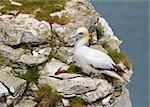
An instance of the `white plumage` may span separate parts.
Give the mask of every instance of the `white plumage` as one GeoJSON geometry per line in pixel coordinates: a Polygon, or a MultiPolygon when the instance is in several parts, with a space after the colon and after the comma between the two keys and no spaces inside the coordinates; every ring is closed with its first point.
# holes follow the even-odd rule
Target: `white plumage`
{"type": "Polygon", "coordinates": [[[120,79],[123,83],[124,81],[124,79],[115,72],[115,68],[114,66],[116,65],[112,59],[108,55],[103,52],[87,47],[86,44],[88,43],[90,36],[89,38],[89,33],[87,29],[85,28],[79,28],[77,31],[77,35],[75,36],[79,39],[75,45],[74,56],[75,63],[76,62],[80,65],[83,70],[83,72],[89,74],[93,73],[98,74],[104,73],[104,74],[120,79]],[[97,70],[100,69],[102,70],[97,70]]]}

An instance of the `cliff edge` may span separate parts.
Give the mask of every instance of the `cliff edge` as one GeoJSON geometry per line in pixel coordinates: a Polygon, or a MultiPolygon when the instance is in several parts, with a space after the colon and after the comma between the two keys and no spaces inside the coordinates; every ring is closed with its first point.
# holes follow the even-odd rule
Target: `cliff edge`
{"type": "Polygon", "coordinates": [[[73,50],[77,38],[72,38],[75,34],[77,29],[80,27],[86,27],[90,32],[91,37],[88,46],[95,49],[102,51],[109,55],[119,67],[126,72],[118,72],[119,75],[127,81],[129,81],[132,74],[132,66],[130,61],[126,55],[122,52],[119,47],[122,42],[114,34],[111,28],[105,19],[97,12],[89,1],[85,0],[61,0],[53,1],[43,0],[45,1],[23,0],[8,0],[0,2],[0,107],[71,107],[132,107],[129,93],[126,87],[127,82],[123,83],[117,79],[103,74],[95,78],[92,78],[86,75],[82,74],[82,69],[73,60],[73,50]]]}

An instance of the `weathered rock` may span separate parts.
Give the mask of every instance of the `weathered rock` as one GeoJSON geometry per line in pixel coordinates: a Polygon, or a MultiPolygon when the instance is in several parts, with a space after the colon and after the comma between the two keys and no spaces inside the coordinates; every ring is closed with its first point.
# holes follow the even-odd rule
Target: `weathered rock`
{"type": "Polygon", "coordinates": [[[95,102],[97,103],[88,104],[87,107],[103,107],[101,103],[102,102],[95,102]]]}
{"type": "Polygon", "coordinates": [[[35,107],[35,106],[37,103],[32,100],[28,99],[30,100],[26,99],[27,100],[23,100],[18,104],[13,107],[35,107]]]}
{"type": "Polygon", "coordinates": [[[7,89],[0,81],[0,97],[2,97],[4,95],[8,95],[9,94],[7,89]]]}
{"type": "Polygon", "coordinates": [[[7,107],[7,104],[5,103],[0,103],[0,107],[7,107]]]}
{"type": "Polygon", "coordinates": [[[85,77],[83,75],[72,73],[60,73],[60,74],[53,76],[60,79],[72,79],[78,77],[85,77]]]}
{"type": "Polygon", "coordinates": [[[63,40],[66,44],[66,46],[73,46],[75,44],[76,40],[76,38],[71,38],[74,36],[75,36],[77,28],[81,26],[82,25],[77,25],[73,23],[70,23],[62,26],[58,24],[52,24],[52,27],[55,32],[57,32],[57,33],[59,37],[59,38],[63,39],[63,40]]]}
{"type": "Polygon", "coordinates": [[[105,80],[99,79],[92,79],[88,77],[77,77],[70,79],[58,79],[51,77],[42,77],[41,76],[40,83],[48,84],[53,87],[56,91],[60,93],[65,97],[67,97],[79,95],[81,94],[81,97],[86,100],[86,101],[90,103],[95,101],[100,98],[102,98],[109,94],[113,91],[113,87],[105,80]]]}
{"type": "Polygon", "coordinates": [[[42,54],[46,56],[49,56],[52,50],[52,48],[48,47],[41,49],[38,50],[38,54],[42,54]]]}
{"type": "Polygon", "coordinates": [[[21,3],[10,0],[11,1],[11,5],[19,6],[23,6],[22,5],[21,3]]]}
{"type": "Polygon", "coordinates": [[[96,26],[97,26],[97,28],[101,30],[103,34],[103,37],[98,41],[102,44],[104,44],[113,50],[114,50],[118,49],[116,50],[120,51],[119,47],[122,42],[122,41],[119,40],[114,34],[111,28],[108,24],[106,20],[104,18],[100,17],[99,16],[99,20],[96,26]]]}
{"type": "Polygon", "coordinates": [[[47,22],[43,21],[41,21],[41,22],[35,19],[30,17],[29,15],[19,14],[16,18],[12,18],[11,20],[8,19],[7,21],[5,20],[0,21],[0,29],[1,33],[0,34],[0,38],[5,44],[13,46],[13,45],[17,45],[21,43],[27,43],[40,44],[48,42],[51,38],[51,30],[50,26],[47,22]]]}
{"type": "MultiPolygon", "coordinates": [[[[119,51],[119,46],[121,42],[114,34],[111,28],[108,24],[105,19],[101,17],[99,13],[96,12],[94,8],[88,0],[70,0],[66,2],[65,9],[54,13],[50,14],[51,16],[66,17],[70,20],[69,23],[60,25],[55,23],[50,26],[48,22],[44,21],[39,21],[27,14],[19,14],[18,16],[8,15],[4,15],[0,16],[0,52],[6,61],[5,62],[4,66],[0,68],[0,107],[7,107],[13,103],[15,107],[31,107],[37,104],[31,99],[21,99],[26,87],[26,81],[14,76],[11,72],[12,70],[18,72],[26,72],[27,70],[26,65],[31,65],[36,66],[40,69],[41,76],[39,80],[39,84],[48,84],[64,97],[67,99],[62,99],[62,103],[55,105],[58,107],[69,106],[69,98],[75,96],[80,97],[89,103],[87,107],[131,107],[131,104],[129,96],[126,91],[121,92],[114,89],[124,84],[118,84],[117,81],[112,80],[112,84],[107,82],[104,77],[94,78],[87,77],[81,74],[69,73],[67,72],[68,66],[72,61],[73,51],[73,47],[77,41],[77,37],[73,37],[76,35],[76,31],[78,27],[86,27],[90,31],[90,35],[91,39],[88,45],[92,48],[108,53],[105,48],[119,51]],[[24,44],[28,46],[23,47],[24,44]],[[21,101],[18,105],[17,103],[21,100],[21,101]],[[51,61],[47,60],[51,58],[51,61]]],[[[127,71],[122,76],[124,79],[129,80],[132,74],[129,70],[125,70],[127,71]]],[[[34,84],[30,84],[29,87],[33,90],[38,90],[38,87],[34,84]]],[[[126,69],[125,65],[119,64],[118,65],[122,69],[126,69]]],[[[13,14],[13,10],[9,12],[13,14]]],[[[14,15],[18,14],[14,11],[14,15]]]]}
{"type": "Polygon", "coordinates": [[[30,65],[38,65],[44,62],[47,62],[45,61],[49,58],[43,55],[44,54],[39,54],[35,56],[34,56],[31,54],[25,54],[23,55],[22,55],[18,61],[19,62],[24,63],[30,65]]]}
{"type": "Polygon", "coordinates": [[[64,107],[69,107],[70,105],[69,100],[65,99],[62,99],[62,100],[64,107]]]}
{"type": "Polygon", "coordinates": [[[46,63],[45,67],[40,71],[41,74],[49,76],[55,76],[55,73],[59,70],[67,70],[68,66],[69,65],[67,65],[64,63],[63,63],[60,61],[56,59],[52,58],[50,62],[46,63]]]}
{"type": "Polygon", "coordinates": [[[20,48],[16,49],[13,49],[13,48],[2,43],[0,43],[0,52],[4,57],[16,62],[21,56],[22,55],[25,53],[25,50],[20,48]]]}
{"type": "Polygon", "coordinates": [[[129,93],[128,89],[125,87],[123,87],[123,91],[121,95],[116,99],[116,101],[117,99],[116,104],[113,105],[113,107],[132,107],[132,106],[129,93]]]}
{"type": "Polygon", "coordinates": [[[57,53],[53,56],[65,63],[70,64],[72,62],[73,58],[73,48],[69,47],[60,47],[57,51],[57,53]]]}
{"type": "Polygon", "coordinates": [[[2,15],[1,17],[0,15],[0,20],[7,21],[12,18],[14,18],[14,16],[12,15],[2,15]]]}
{"type": "Polygon", "coordinates": [[[97,87],[97,89],[93,91],[88,92],[83,95],[81,95],[82,98],[89,103],[91,103],[101,98],[103,98],[114,91],[113,86],[112,88],[112,84],[111,86],[106,80],[98,80],[101,81],[97,87]]]}
{"type": "Polygon", "coordinates": [[[65,10],[59,11],[61,12],[52,13],[51,16],[56,16],[54,15],[60,16],[58,17],[64,16],[68,17],[73,20],[73,23],[69,23],[65,25],[62,26],[57,24],[52,24],[52,26],[53,30],[57,32],[58,35],[62,38],[63,38],[63,39],[66,44],[66,46],[73,46],[75,44],[76,40],[76,38],[72,38],[76,33],[76,29],[79,27],[87,27],[89,30],[92,26],[96,25],[95,24],[98,20],[99,15],[96,13],[92,6],[89,2],[85,1],[81,3],[77,1],[69,1],[66,3],[65,10]],[[75,16],[77,17],[74,17],[75,16]]]}
{"type": "Polygon", "coordinates": [[[57,92],[65,94],[63,95],[67,94],[65,95],[78,94],[82,94],[89,91],[94,90],[95,90],[100,82],[101,81],[97,81],[97,79],[94,79],[94,80],[88,77],[79,77],[71,79],[66,79],[62,80],[51,77],[41,77],[40,81],[39,79],[40,83],[44,83],[48,84],[54,88],[56,91],[57,89],[57,92]]]}
{"type": "Polygon", "coordinates": [[[13,76],[10,72],[11,70],[10,69],[12,68],[6,68],[8,67],[5,68],[0,70],[0,81],[5,88],[7,88],[8,93],[3,93],[7,95],[8,94],[13,96],[14,97],[14,101],[12,102],[16,103],[20,100],[26,88],[26,81],[17,77],[13,76]]]}
{"type": "Polygon", "coordinates": [[[109,102],[112,97],[112,94],[108,96],[101,101],[103,106],[110,106],[110,103],[109,102]]]}
{"type": "Polygon", "coordinates": [[[31,54],[30,49],[28,53],[27,50],[21,48],[13,49],[12,47],[5,45],[2,43],[0,43],[0,52],[2,55],[10,60],[14,61],[15,62],[28,64],[29,66],[29,64],[36,65],[40,64],[44,62],[48,59],[48,55],[49,56],[52,49],[49,47],[41,49],[38,49],[37,55],[36,56],[34,52],[33,55],[31,54]]]}

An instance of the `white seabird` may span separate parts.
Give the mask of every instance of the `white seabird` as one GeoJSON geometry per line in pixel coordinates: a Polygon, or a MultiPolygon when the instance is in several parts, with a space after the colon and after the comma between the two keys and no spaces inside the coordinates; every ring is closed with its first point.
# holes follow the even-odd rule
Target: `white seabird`
{"type": "Polygon", "coordinates": [[[90,75],[92,73],[96,75],[98,74],[98,75],[103,73],[104,74],[109,75],[109,76],[117,78],[123,82],[125,82],[125,81],[121,76],[116,73],[117,69],[115,67],[116,63],[115,65],[115,62],[110,58],[111,57],[103,52],[87,47],[87,45],[86,45],[88,42],[90,38],[89,32],[86,28],[82,27],[77,30],[77,34],[74,36],[78,39],[75,45],[74,54],[74,60],[77,64],[81,65],[80,66],[83,70],[83,72],[90,75]]]}

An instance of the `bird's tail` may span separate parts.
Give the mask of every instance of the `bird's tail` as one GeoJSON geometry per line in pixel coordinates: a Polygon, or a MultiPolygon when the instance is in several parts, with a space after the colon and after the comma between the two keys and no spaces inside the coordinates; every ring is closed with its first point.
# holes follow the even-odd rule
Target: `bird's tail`
{"type": "Polygon", "coordinates": [[[113,65],[115,69],[116,72],[120,72],[128,74],[127,73],[127,72],[118,65],[113,65]]]}
{"type": "Polygon", "coordinates": [[[112,77],[118,78],[120,81],[124,83],[124,82],[128,82],[119,75],[115,72],[113,71],[105,70],[101,70],[101,73],[108,75],[112,77]]]}
{"type": "Polygon", "coordinates": [[[126,69],[124,69],[119,65],[113,65],[115,69],[115,72],[121,74],[121,75],[126,81],[130,82],[130,78],[132,74],[132,72],[126,69]]]}

